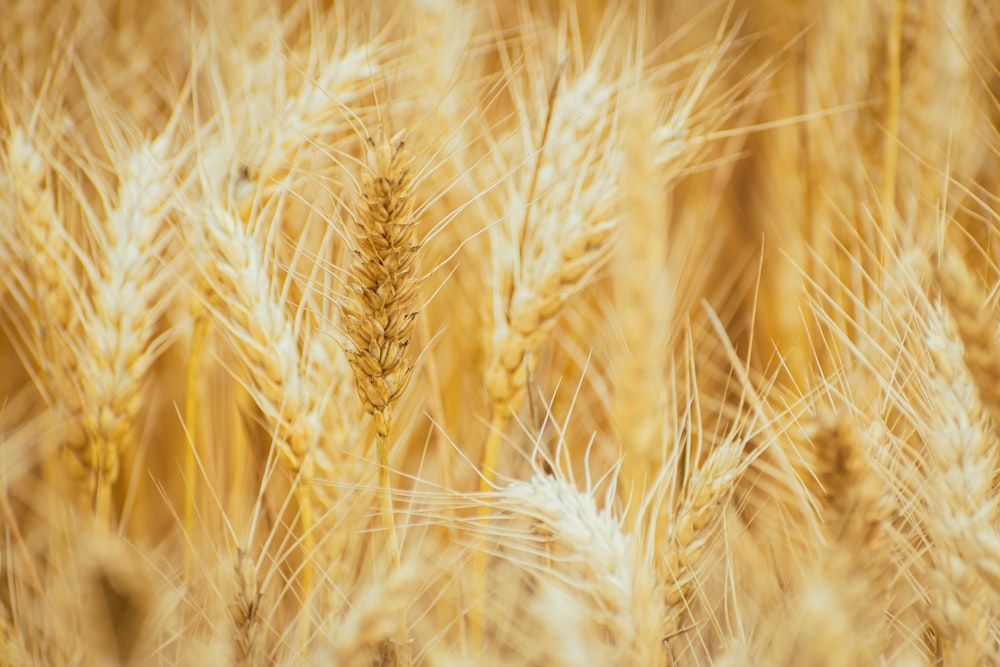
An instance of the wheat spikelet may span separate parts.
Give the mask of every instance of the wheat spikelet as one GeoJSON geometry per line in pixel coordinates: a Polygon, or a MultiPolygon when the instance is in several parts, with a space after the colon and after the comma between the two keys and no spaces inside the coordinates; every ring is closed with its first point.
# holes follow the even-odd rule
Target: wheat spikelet
{"type": "MultiPolygon", "coordinates": [[[[12,296],[13,305],[22,310],[28,320],[20,331],[7,331],[13,340],[22,339],[24,351],[20,355],[33,361],[40,369],[36,378],[40,390],[62,419],[71,420],[80,412],[74,393],[60,378],[69,378],[74,359],[70,343],[80,327],[73,310],[78,267],[70,235],[57,208],[47,175],[49,167],[34,138],[24,127],[14,126],[9,131],[5,149],[5,201],[9,202],[10,217],[4,217],[6,245],[13,260],[3,274],[5,286],[12,296]],[[31,257],[43,258],[35,264],[28,261],[31,257]]],[[[67,448],[71,474],[81,482],[88,483],[91,472],[86,444],[77,438],[66,438],[61,444],[67,448]]],[[[5,327],[12,327],[11,323],[5,319],[5,327]]]]}
{"type": "Polygon", "coordinates": [[[659,565],[661,575],[669,586],[665,594],[668,607],[664,630],[665,636],[671,636],[680,628],[683,615],[690,604],[694,583],[699,580],[699,570],[703,563],[702,557],[718,526],[719,507],[728,497],[736,480],[750,461],[744,455],[745,443],[739,438],[727,438],[710,452],[704,462],[692,469],[684,483],[684,490],[675,507],[669,514],[670,520],[661,528],[664,532],[659,565]]]}
{"type": "Polygon", "coordinates": [[[409,160],[400,136],[389,138],[383,130],[375,139],[369,139],[367,168],[362,177],[356,214],[352,219],[351,239],[354,256],[352,270],[354,299],[344,302],[345,327],[351,344],[348,355],[365,409],[372,416],[379,438],[388,438],[392,427],[391,411],[408,384],[413,368],[406,355],[419,305],[416,300],[418,289],[417,261],[420,245],[417,239],[413,209],[414,205],[409,160]]]}
{"type": "Polygon", "coordinates": [[[77,368],[82,393],[87,395],[82,423],[98,460],[95,505],[98,516],[107,517],[110,512],[111,487],[118,477],[119,459],[130,438],[130,432],[142,399],[141,389],[146,373],[169,339],[167,334],[156,335],[155,323],[166,302],[164,291],[169,274],[159,265],[166,239],[165,218],[170,210],[168,202],[171,186],[170,164],[167,157],[170,150],[170,137],[164,136],[150,144],[142,146],[116,160],[120,167],[116,203],[107,211],[104,229],[104,257],[96,261],[100,278],[94,277],[89,307],[83,309],[82,334],[96,343],[93,356],[81,354],[77,368]]]}
{"type": "MultiPolygon", "coordinates": [[[[14,273],[22,291],[35,299],[39,322],[53,317],[53,335],[28,336],[25,345],[39,362],[51,358],[57,372],[48,374],[46,391],[80,419],[86,444],[69,443],[79,465],[75,471],[84,478],[94,513],[105,523],[109,520],[111,487],[118,477],[118,457],[127,444],[139,404],[146,371],[164,347],[166,336],[155,336],[155,319],[165,306],[165,273],[157,270],[165,242],[165,219],[172,187],[169,136],[147,143],[139,142],[132,147],[98,101],[90,102],[108,135],[107,151],[115,158],[118,183],[113,195],[92,170],[83,172],[97,189],[102,209],[94,210],[77,190],[70,189],[68,200],[79,207],[91,246],[80,246],[62,223],[43,179],[44,158],[35,151],[31,138],[16,129],[8,143],[10,167],[19,208],[26,214],[25,227],[15,232],[29,258],[31,244],[41,244],[34,253],[56,253],[60,258],[42,272],[29,266],[14,273]],[[76,339],[61,339],[70,330],[76,339]]],[[[83,154],[81,161],[94,158],[83,154]]]]}

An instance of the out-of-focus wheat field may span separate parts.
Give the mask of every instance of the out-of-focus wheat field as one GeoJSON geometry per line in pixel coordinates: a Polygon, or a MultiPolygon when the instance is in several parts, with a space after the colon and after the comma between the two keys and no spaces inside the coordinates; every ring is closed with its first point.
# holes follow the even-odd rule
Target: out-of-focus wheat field
{"type": "Polygon", "coordinates": [[[663,0],[370,0],[6,0],[0,24],[0,665],[70,665],[980,665],[1000,662],[1000,6],[994,0],[663,0]]]}

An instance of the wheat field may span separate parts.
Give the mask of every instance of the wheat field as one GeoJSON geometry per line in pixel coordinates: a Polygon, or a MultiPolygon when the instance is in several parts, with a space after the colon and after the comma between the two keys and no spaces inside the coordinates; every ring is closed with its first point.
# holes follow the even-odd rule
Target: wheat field
{"type": "Polygon", "coordinates": [[[998,665],[1000,660],[1000,8],[994,0],[623,0],[213,0],[6,0],[0,26],[0,665],[638,665],[998,665]]]}

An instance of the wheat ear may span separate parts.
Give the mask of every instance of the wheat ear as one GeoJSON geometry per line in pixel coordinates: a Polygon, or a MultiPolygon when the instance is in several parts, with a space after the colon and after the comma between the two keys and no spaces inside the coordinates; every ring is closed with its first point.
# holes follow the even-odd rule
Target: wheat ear
{"type": "MultiPolygon", "coordinates": [[[[270,208],[261,211],[247,226],[218,201],[209,201],[194,209],[203,213],[187,228],[193,237],[191,244],[202,249],[204,259],[199,267],[210,294],[204,297],[216,321],[230,338],[248,373],[247,388],[263,416],[282,465],[293,477],[293,486],[298,504],[303,550],[311,556],[314,545],[314,504],[328,504],[327,489],[313,482],[318,467],[332,477],[328,459],[318,452],[321,436],[338,433],[334,421],[339,407],[330,403],[330,391],[319,385],[323,373],[318,371],[329,358],[317,341],[318,335],[299,318],[289,314],[273,268],[265,258],[265,250],[258,238],[257,226],[275,224],[276,212],[270,208]]],[[[307,556],[302,571],[302,585],[305,599],[311,599],[313,558],[307,556]]],[[[307,633],[309,614],[303,613],[300,639],[307,633]]],[[[337,382],[337,374],[327,373],[323,383],[337,382]]]]}
{"type": "Polygon", "coordinates": [[[933,370],[926,378],[927,405],[913,405],[921,416],[917,426],[926,449],[926,482],[923,486],[927,536],[932,546],[925,581],[930,602],[929,615],[936,629],[945,664],[978,664],[993,652],[988,620],[996,610],[1000,591],[984,572],[982,554],[991,552],[998,543],[996,525],[998,509],[993,489],[993,475],[999,462],[996,442],[988,436],[975,385],[963,362],[962,346],[941,304],[927,304],[925,344],[933,370]]]}
{"type": "MultiPolygon", "coordinates": [[[[535,650],[555,653],[543,656],[545,664],[577,664],[567,656],[586,655],[597,664],[634,665],[665,665],[666,655],[662,642],[663,594],[652,559],[651,551],[644,548],[640,537],[627,533],[609,505],[599,509],[598,502],[610,503],[614,495],[614,481],[608,481],[608,493],[600,499],[593,488],[578,489],[572,479],[558,471],[551,475],[539,471],[526,481],[515,481],[497,491],[492,505],[494,513],[490,531],[498,535],[500,554],[533,577],[527,588],[541,588],[528,610],[539,614],[528,641],[539,644],[535,650]],[[555,623],[544,610],[566,609],[566,605],[587,610],[579,620],[582,646],[570,647],[559,641],[545,642],[534,633],[540,628],[544,637],[559,638],[563,615],[555,623]]],[[[508,609],[510,614],[522,614],[522,609],[508,609]]]]}
{"type": "Polygon", "coordinates": [[[235,661],[237,665],[243,665],[250,667],[258,663],[261,653],[260,633],[261,629],[260,614],[260,606],[262,594],[258,584],[257,565],[246,550],[238,548],[233,557],[235,590],[230,609],[234,630],[235,661]]]}
{"type": "MultiPolygon", "coordinates": [[[[60,420],[69,422],[77,417],[80,409],[76,393],[68,383],[75,359],[71,341],[79,336],[79,323],[73,304],[80,299],[77,286],[79,269],[71,236],[56,201],[49,172],[50,166],[32,131],[16,124],[8,132],[4,156],[4,198],[11,214],[2,218],[4,242],[12,261],[0,275],[11,296],[10,301],[18,307],[25,322],[9,333],[12,341],[22,345],[21,356],[37,369],[35,383],[60,420]]],[[[94,477],[85,439],[76,437],[64,437],[59,433],[70,477],[90,496],[94,477]]]]}
{"type": "Polygon", "coordinates": [[[751,460],[743,454],[747,443],[741,438],[731,436],[716,446],[702,463],[691,471],[683,486],[683,493],[672,512],[663,537],[662,564],[662,575],[669,585],[666,593],[667,611],[664,633],[669,637],[677,633],[685,610],[691,605],[692,588],[698,580],[704,562],[702,557],[717,531],[720,505],[731,496],[736,482],[751,460]]]}
{"type": "Polygon", "coordinates": [[[953,248],[946,247],[938,256],[937,282],[964,346],[964,360],[977,387],[983,406],[992,418],[994,428],[1000,432],[1000,346],[998,342],[998,327],[994,309],[983,307],[990,302],[985,291],[970,273],[965,263],[953,248]]]}
{"type": "MultiPolygon", "coordinates": [[[[382,518],[387,533],[388,547],[394,568],[399,569],[400,551],[394,516],[389,460],[394,405],[405,390],[414,368],[406,355],[419,307],[419,278],[417,274],[420,245],[416,232],[411,164],[400,135],[390,138],[382,126],[374,138],[369,137],[366,163],[361,178],[357,204],[350,220],[349,242],[352,254],[350,298],[343,301],[344,323],[348,340],[347,356],[354,373],[357,389],[364,408],[374,421],[377,439],[376,447],[382,518]]],[[[410,664],[409,643],[404,614],[396,649],[397,664],[410,664]]]]}
{"type": "Polygon", "coordinates": [[[29,227],[17,230],[25,250],[34,246],[41,256],[55,254],[54,267],[39,271],[26,267],[17,272],[20,290],[32,293],[41,323],[51,317],[64,324],[51,334],[27,341],[37,359],[47,365],[50,358],[61,372],[47,379],[47,390],[70,414],[79,413],[86,444],[71,448],[80,467],[77,472],[86,485],[95,516],[105,525],[111,520],[111,488],[118,476],[119,456],[131,438],[131,427],[140,406],[146,372],[168,341],[166,335],[154,336],[156,317],[166,305],[165,272],[157,271],[167,237],[165,224],[171,187],[170,138],[165,135],[153,142],[142,142],[135,148],[108,144],[118,170],[118,190],[112,195],[95,179],[105,211],[94,210],[76,193],[92,243],[89,252],[73,242],[56,211],[51,194],[41,181],[43,161],[26,135],[14,134],[8,146],[8,159],[28,169],[12,175],[29,227]],[[77,340],[64,336],[76,329],[77,340]]]}
{"type": "Polygon", "coordinates": [[[90,340],[101,341],[79,365],[81,394],[88,397],[82,404],[94,406],[85,410],[83,424],[99,462],[95,506],[97,515],[107,521],[110,515],[111,488],[118,476],[118,459],[130,436],[131,427],[140,406],[142,384],[149,368],[169,340],[167,333],[154,336],[156,320],[167,303],[167,273],[160,265],[168,235],[165,223],[171,207],[171,165],[167,158],[171,147],[169,135],[119,157],[119,182],[116,202],[108,211],[103,231],[104,253],[98,261],[89,308],[83,308],[83,328],[90,340]]]}
{"type": "MultiPolygon", "coordinates": [[[[494,263],[498,276],[495,283],[493,332],[485,384],[492,407],[492,423],[482,462],[484,491],[494,478],[501,439],[509,416],[522,404],[528,378],[537,364],[537,352],[555,327],[557,317],[571,297],[585,287],[606,256],[618,221],[616,208],[622,150],[618,126],[618,89],[605,80],[596,55],[591,66],[575,77],[563,77],[560,71],[550,89],[540,145],[532,168],[512,183],[504,205],[506,211],[524,211],[512,224],[497,226],[494,238],[494,263]]],[[[525,155],[535,150],[528,131],[525,155]]]]}

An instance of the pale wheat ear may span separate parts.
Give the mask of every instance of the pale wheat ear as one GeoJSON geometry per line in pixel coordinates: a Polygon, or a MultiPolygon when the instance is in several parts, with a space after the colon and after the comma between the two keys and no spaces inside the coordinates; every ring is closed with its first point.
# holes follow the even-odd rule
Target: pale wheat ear
{"type": "Polygon", "coordinates": [[[255,665],[259,663],[262,652],[261,635],[261,609],[262,593],[258,582],[257,565],[245,550],[238,548],[233,556],[234,592],[231,608],[234,643],[234,657],[237,664],[255,665]]]}
{"type": "Polygon", "coordinates": [[[986,308],[996,301],[990,298],[983,286],[971,273],[958,252],[950,246],[946,246],[939,252],[935,277],[943,298],[955,323],[963,345],[965,362],[976,384],[980,399],[991,418],[995,432],[1000,433],[1000,355],[998,351],[998,332],[1000,325],[993,309],[986,308]]]}

